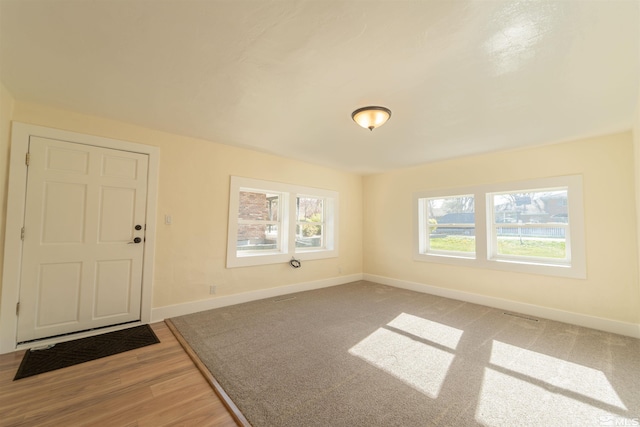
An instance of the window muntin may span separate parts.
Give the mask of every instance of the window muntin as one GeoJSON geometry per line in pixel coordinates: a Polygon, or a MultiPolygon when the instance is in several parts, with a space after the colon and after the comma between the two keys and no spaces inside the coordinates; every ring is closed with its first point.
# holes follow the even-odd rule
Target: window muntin
{"type": "Polygon", "coordinates": [[[232,176],[229,203],[229,220],[227,250],[227,268],[285,262],[289,262],[292,257],[303,260],[337,257],[338,203],[338,193],[334,191],[232,176]]]}
{"type": "Polygon", "coordinates": [[[491,248],[490,252],[492,259],[517,260],[558,263],[563,264],[570,262],[570,231],[568,209],[568,187],[524,190],[508,192],[490,193],[488,196],[492,222],[490,236],[491,248]]]}
{"type": "Polygon", "coordinates": [[[424,198],[420,200],[421,216],[420,229],[421,239],[424,243],[421,253],[439,254],[452,256],[475,257],[475,200],[473,195],[468,194],[456,196],[424,198]]]}

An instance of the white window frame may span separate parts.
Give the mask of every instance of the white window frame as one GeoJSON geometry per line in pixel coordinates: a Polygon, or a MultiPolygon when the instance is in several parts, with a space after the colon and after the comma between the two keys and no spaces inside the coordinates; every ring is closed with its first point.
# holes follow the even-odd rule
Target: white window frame
{"type": "Polygon", "coordinates": [[[229,204],[228,238],[227,247],[227,268],[243,267],[281,263],[287,263],[293,258],[303,261],[338,257],[338,192],[329,190],[313,188],[296,185],[235,176],[231,176],[229,204]],[[276,193],[280,195],[279,218],[280,228],[278,232],[280,241],[277,249],[261,251],[238,251],[237,241],[238,227],[243,221],[238,221],[238,213],[241,191],[250,191],[276,193]],[[298,223],[296,216],[296,201],[297,197],[323,198],[323,245],[319,248],[296,248],[296,227],[298,223]]]}
{"type": "Polygon", "coordinates": [[[583,279],[586,279],[586,263],[584,210],[582,176],[578,175],[535,179],[532,180],[452,189],[422,191],[413,193],[414,240],[413,245],[413,259],[419,261],[450,264],[470,267],[583,279]],[[555,188],[568,188],[568,201],[569,223],[566,227],[566,244],[567,258],[563,261],[544,258],[497,255],[493,224],[492,194],[497,193],[520,192],[540,189],[545,190],[555,188]],[[452,197],[461,194],[475,195],[475,227],[476,247],[475,258],[442,251],[431,253],[425,250],[425,218],[421,216],[421,200],[429,198],[452,197]]]}
{"type": "MultiPolygon", "coordinates": [[[[517,193],[521,191],[515,191],[487,193],[487,211],[488,209],[487,221],[488,249],[489,259],[494,261],[526,263],[545,264],[563,266],[571,266],[571,229],[570,224],[562,223],[535,224],[523,223],[511,223],[499,224],[495,222],[495,216],[494,195],[499,194],[517,193]],[[565,257],[561,259],[535,257],[531,257],[516,255],[498,254],[498,241],[497,228],[560,228],[564,229],[565,235],[565,257]]],[[[558,187],[554,188],[546,187],[547,188],[534,189],[532,188],[524,189],[527,193],[554,190],[566,190],[569,195],[569,187],[558,187]]],[[[573,219],[569,216],[571,222],[573,219]]]]}
{"type": "MultiPolygon", "coordinates": [[[[431,225],[428,224],[429,215],[428,214],[428,201],[431,199],[454,198],[461,197],[474,196],[474,194],[451,194],[453,195],[442,196],[438,196],[419,198],[418,203],[419,226],[420,230],[419,235],[419,247],[418,252],[421,254],[428,254],[432,256],[439,256],[474,259],[476,258],[476,252],[470,252],[452,251],[433,249],[431,247],[430,231],[431,225]],[[423,231],[422,226],[426,224],[427,226],[423,231]]],[[[466,223],[462,224],[445,224],[450,227],[469,228],[475,228],[475,224],[466,223]]],[[[475,196],[474,198],[474,206],[475,204],[475,196]]],[[[433,226],[438,226],[438,223],[433,226]]]]}

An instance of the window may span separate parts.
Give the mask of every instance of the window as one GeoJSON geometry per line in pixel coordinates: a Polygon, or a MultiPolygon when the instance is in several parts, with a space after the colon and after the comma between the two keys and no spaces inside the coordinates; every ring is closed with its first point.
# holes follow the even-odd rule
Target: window
{"type": "Polygon", "coordinates": [[[326,199],[312,196],[297,196],[296,203],[296,216],[297,220],[296,227],[296,244],[297,252],[320,249],[325,247],[323,230],[326,229],[324,208],[326,199]]]}
{"type": "Polygon", "coordinates": [[[337,211],[338,193],[332,191],[237,177],[231,177],[231,187],[229,209],[229,224],[227,258],[227,268],[235,267],[287,262],[293,257],[303,260],[337,257],[337,211]]]}
{"type": "Polygon", "coordinates": [[[475,201],[473,195],[461,195],[459,196],[422,198],[419,202],[419,214],[421,218],[422,235],[420,253],[438,254],[450,256],[475,257],[475,201]]]}
{"type": "Polygon", "coordinates": [[[416,232],[414,247],[414,259],[421,261],[437,262],[569,277],[586,278],[582,192],[582,180],[579,175],[435,192],[420,192],[414,194],[414,221],[416,232]]]}
{"type": "Polygon", "coordinates": [[[281,202],[284,197],[282,194],[256,190],[239,191],[239,202],[237,222],[237,251],[279,252],[282,248],[282,227],[280,219],[282,216],[280,212],[281,202]]]}
{"type": "Polygon", "coordinates": [[[539,262],[558,264],[566,264],[570,259],[570,234],[568,210],[568,187],[539,189],[510,192],[489,193],[488,198],[489,208],[491,212],[490,239],[490,259],[505,260],[539,262]]]}

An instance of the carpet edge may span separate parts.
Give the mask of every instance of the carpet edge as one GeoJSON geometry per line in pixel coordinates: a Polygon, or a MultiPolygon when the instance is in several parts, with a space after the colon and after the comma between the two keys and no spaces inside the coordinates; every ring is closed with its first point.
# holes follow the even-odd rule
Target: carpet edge
{"type": "Polygon", "coordinates": [[[224,405],[229,411],[232,417],[240,427],[250,427],[252,426],[237,406],[218,382],[213,375],[185,339],[174,324],[171,319],[165,319],[164,322],[180,344],[216,394],[221,400],[224,405]]]}

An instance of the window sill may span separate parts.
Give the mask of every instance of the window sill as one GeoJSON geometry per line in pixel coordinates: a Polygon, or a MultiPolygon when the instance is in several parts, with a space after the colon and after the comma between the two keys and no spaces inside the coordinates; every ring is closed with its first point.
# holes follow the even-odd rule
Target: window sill
{"type": "Polygon", "coordinates": [[[288,264],[292,257],[299,260],[304,261],[334,258],[338,257],[338,250],[316,250],[314,251],[310,251],[298,252],[293,254],[283,253],[255,254],[239,254],[234,257],[230,257],[227,261],[227,268],[248,267],[253,266],[273,264],[284,263],[288,264]]]}
{"type": "Polygon", "coordinates": [[[520,273],[579,279],[586,279],[586,266],[581,267],[576,265],[541,263],[496,259],[483,260],[474,258],[436,254],[414,254],[414,261],[453,265],[474,268],[478,268],[520,273]]]}

